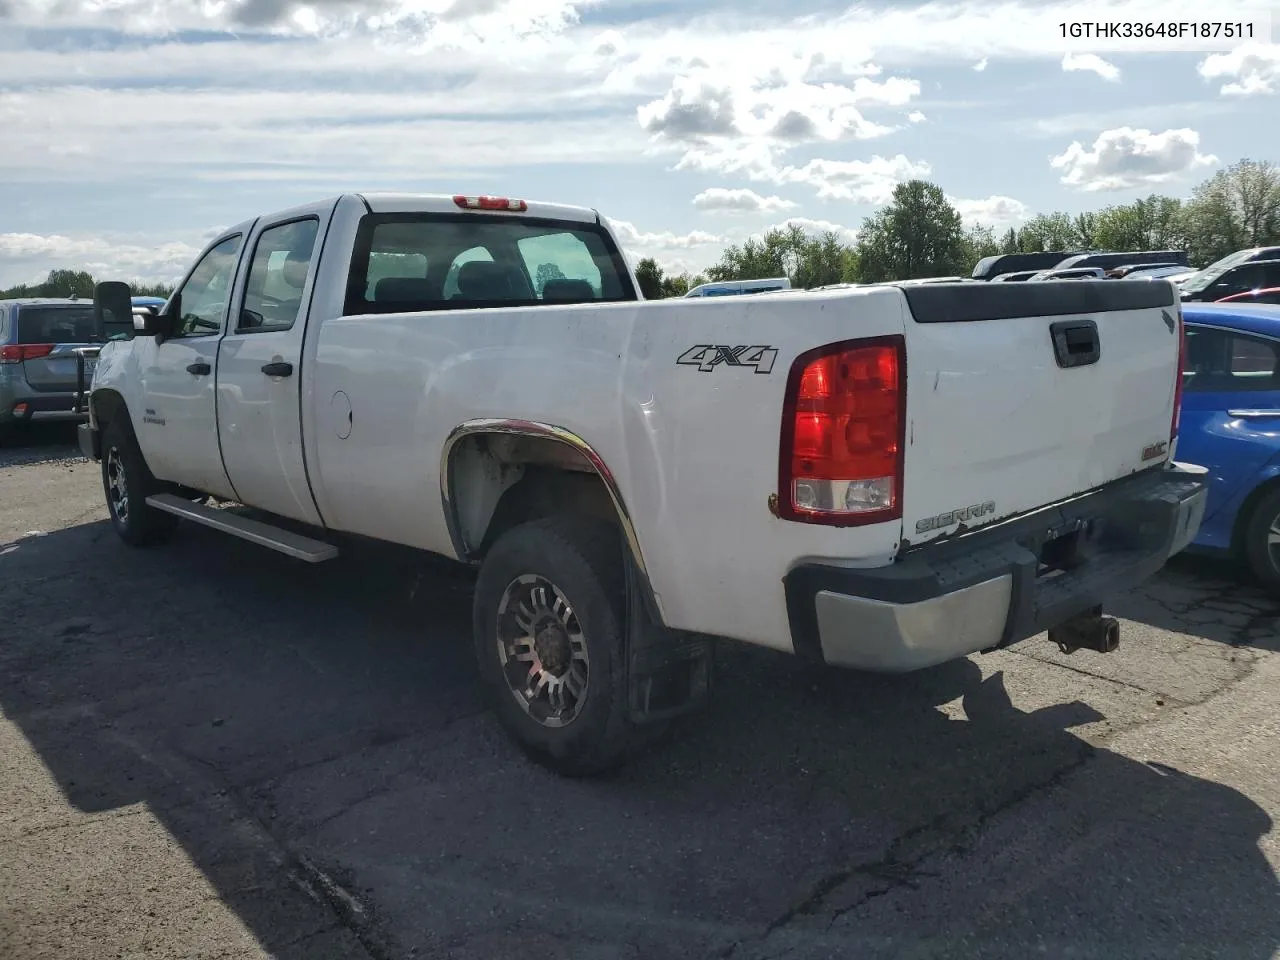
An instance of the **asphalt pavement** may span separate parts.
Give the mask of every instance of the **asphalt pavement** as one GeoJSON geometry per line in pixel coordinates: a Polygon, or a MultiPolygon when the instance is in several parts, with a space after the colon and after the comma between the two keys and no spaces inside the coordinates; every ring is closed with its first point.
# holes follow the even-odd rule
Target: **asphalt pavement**
{"type": "Polygon", "coordinates": [[[468,643],[471,578],[466,571],[391,547],[360,545],[314,567],[188,524],[166,548],[132,551],[117,540],[106,519],[97,465],[79,458],[66,431],[50,431],[0,455],[0,959],[131,958],[594,960],[924,957],[1280,958],[1280,607],[1221,562],[1181,556],[1153,581],[1110,606],[1123,620],[1120,651],[1062,657],[1044,638],[902,678],[815,670],[777,653],[724,644],[713,703],[610,779],[563,781],[527,762],[480,704],[468,643]]]}

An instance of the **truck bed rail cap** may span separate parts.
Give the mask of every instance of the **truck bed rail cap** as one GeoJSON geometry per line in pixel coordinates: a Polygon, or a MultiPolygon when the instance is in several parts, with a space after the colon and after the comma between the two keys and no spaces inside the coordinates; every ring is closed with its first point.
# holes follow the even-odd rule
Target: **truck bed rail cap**
{"type": "Polygon", "coordinates": [[[1169,307],[1176,301],[1172,283],[1137,280],[1072,280],[1031,283],[947,283],[900,286],[917,323],[967,322],[1024,317],[1038,317],[1110,312],[1169,307]]]}

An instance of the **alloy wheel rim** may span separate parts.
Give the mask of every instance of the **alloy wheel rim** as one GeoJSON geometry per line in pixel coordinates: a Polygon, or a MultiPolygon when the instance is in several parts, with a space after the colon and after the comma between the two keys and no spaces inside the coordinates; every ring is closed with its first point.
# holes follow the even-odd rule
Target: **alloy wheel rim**
{"type": "Polygon", "coordinates": [[[556,585],[541,575],[526,574],[514,579],[507,587],[498,606],[496,643],[502,671],[512,697],[533,720],[548,728],[562,728],[573,722],[580,714],[589,692],[590,664],[585,635],[572,604],[556,585]]]}
{"type": "Polygon", "coordinates": [[[129,509],[127,480],[123,463],[119,448],[111,447],[107,454],[107,480],[109,504],[113,514],[121,524],[128,524],[129,509]]]}
{"type": "Polygon", "coordinates": [[[1273,568],[1280,573],[1280,512],[1273,519],[1270,525],[1267,536],[1267,554],[1273,568]]]}

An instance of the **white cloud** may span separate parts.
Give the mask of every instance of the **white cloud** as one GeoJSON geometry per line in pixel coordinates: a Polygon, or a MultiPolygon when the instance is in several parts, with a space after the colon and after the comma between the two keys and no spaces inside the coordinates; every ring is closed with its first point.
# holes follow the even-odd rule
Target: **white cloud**
{"type": "Polygon", "coordinates": [[[1199,153],[1200,134],[1190,128],[1170,129],[1157,134],[1145,129],[1122,127],[1102,132],[1088,150],[1079,142],[1074,142],[1061,154],[1050,159],[1051,167],[1063,171],[1060,182],[1090,192],[1120,190],[1163,183],[1195,170],[1218,162],[1217,157],[1199,153]]]}
{"type": "Polygon", "coordinates": [[[861,111],[865,107],[904,105],[921,92],[918,80],[892,76],[881,81],[859,76],[847,84],[803,82],[775,68],[755,74],[745,72],[735,78],[718,70],[676,76],[666,94],[637,108],[637,118],[642,129],[661,140],[678,143],[699,143],[709,140],[742,138],[792,143],[876,138],[892,132],[893,128],[866,119],[861,111]]]}
{"type": "Polygon", "coordinates": [[[967,199],[948,197],[949,201],[961,215],[966,226],[984,225],[1004,229],[1025,221],[1031,214],[1030,208],[1025,204],[1011,197],[1000,195],[994,195],[981,199],[967,199]]]}
{"type": "Polygon", "coordinates": [[[175,282],[183,275],[200,248],[196,244],[175,240],[154,244],[141,237],[75,236],[22,233],[0,233],[0,287],[42,279],[51,268],[85,269],[99,279],[134,279],[152,282],[175,282]]]}
{"type": "Polygon", "coordinates": [[[977,72],[984,72],[987,68],[989,64],[989,58],[984,57],[972,66],[972,69],[977,72]]]}
{"type": "Polygon", "coordinates": [[[492,41],[506,35],[514,39],[560,32],[577,23],[581,12],[600,0],[78,0],[5,0],[9,16],[20,23],[110,27],[146,34],[165,34],[184,29],[223,30],[253,29],[294,36],[348,36],[356,33],[432,37],[435,42],[466,43],[492,41]]]}
{"type": "Polygon", "coordinates": [[[903,181],[930,176],[932,169],[928,162],[910,160],[901,154],[892,157],[874,156],[867,160],[842,161],[815,159],[800,167],[787,167],[777,172],[777,181],[803,184],[815,188],[820,199],[851,201],[881,206],[891,200],[894,187],[903,181]]]}
{"type": "Polygon", "coordinates": [[[908,114],[907,118],[910,123],[916,124],[927,121],[927,118],[925,114],[917,110],[908,114]]]}
{"type": "Polygon", "coordinates": [[[1066,72],[1092,72],[1107,81],[1115,82],[1119,80],[1121,75],[1120,70],[1114,65],[1095,54],[1087,53],[1073,53],[1069,52],[1063,56],[1062,69],[1066,72]]]}
{"type": "Polygon", "coordinates": [[[294,181],[333,191],[353,187],[372,188],[391,179],[419,180],[427,170],[435,177],[474,176],[478,169],[510,166],[516,148],[525,163],[584,163],[632,160],[645,141],[635,128],[603,126],[594,118],[567,118],[557,123],[557,136],[546,136],[546,123],[535,119],[493,123],[482,118],[423,118],[420,94],[334,91],[116,90],[63,88],[0,94],[0,127],[6,131],[0,158],[0,177],[11,179],[99,180],[105,176],[133,179],[153,174],[208,181],[294,181]],[[138,143],[162,142],[166,148],[138,150],[138,143]]]}
{"type": "Polygon", "coordinates": [[[1198,73],[1207,80],[1230,80],[1219,88],[1221,95],[1243,97],[1275,93],[1280,87],[1280,44],[1247,43],[1229,52],[1212,54],[1199,64],[1198,73]]]}
{"type": "Polygon", "coordinates": [[[795,208],[797,204],[777,196],[763,196],[749,189],[710,188],[696,195],[692,202],[694,207],[706,211],[735,212],[768,212],[781,211],[795,208]]]}
{"type": "Polygon", "coordinates": [[[671,232],[642,232],[631,222],[610,218],[609,223],[624,249],[645,251],[679,249],[698,247],[727,242],[725,237],[704,231],[695,230],[684,234],[678,234],[671,232]]]}

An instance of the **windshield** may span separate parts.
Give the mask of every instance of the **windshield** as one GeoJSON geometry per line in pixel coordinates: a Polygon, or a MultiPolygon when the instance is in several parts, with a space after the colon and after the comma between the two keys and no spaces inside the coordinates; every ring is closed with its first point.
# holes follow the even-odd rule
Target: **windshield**
{"type": "Polygon", "coordinates": [[[554,303],[631,301],[638,299],[620,251],[605,230],[595,224],[469,215],[413,214],[365,215],[358,234],[345,313],[408,312],[554,303]]]}
{"type": "Polygon", "coordinates": [[[1190,293],[1200,292],[1207,287],[1230,268],[1249,259],[1255,254],[1255,249],[1246,249],[1234,253],[1220,259],[1187,277],[1180,285],[1183,290],[1190,293]]]}
{"type": "Polygon", "coordinates": [[[92,304],[78,305],[58,305],[24,306],[18,310],[17,342],[23,344],[82,344],[97,341],[92,304]]]}

